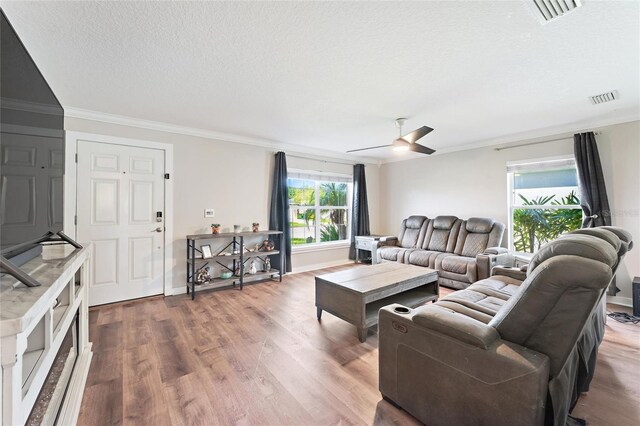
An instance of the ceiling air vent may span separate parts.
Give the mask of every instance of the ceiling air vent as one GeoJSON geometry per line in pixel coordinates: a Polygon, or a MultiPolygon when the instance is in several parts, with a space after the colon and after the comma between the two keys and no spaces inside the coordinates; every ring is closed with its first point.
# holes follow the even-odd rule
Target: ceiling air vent
{"type": "Polygon", "coordinates": [[[542,16],[543,22],[548,22],[566,14],[574,10],[582,5],[581,0],[532,0],[537,10],[542,16]]]}
{"type": "Polygon", "coordinates": [[[605,93],[592,96],[589,97],[590,101],[595,105],[604,103],[616,100],[619,98],[617,90],[612,91],[608,92],[605,93]]]}

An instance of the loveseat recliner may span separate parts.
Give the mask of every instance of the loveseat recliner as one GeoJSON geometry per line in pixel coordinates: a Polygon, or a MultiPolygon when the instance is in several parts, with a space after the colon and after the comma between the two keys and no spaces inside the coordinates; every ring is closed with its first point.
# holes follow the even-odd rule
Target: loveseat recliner
{"type": "MultiPolygon", "coordinates": [[[[381,308],[379,315],[379,349],[380,391],[384,396],[428,425],[472,425],[481,424],[504,425],[564,425],[580,393],[587,390],[594,371],[597,349],[603,337],[605,319],[605,293],[623,256],[633,245],[630,234],[621,228],[602,227],[575,231],[545,245],[534,256],[526,271],[515,271],[526,274],[524,281],[518,280],[518,274],[494,275],[443,298],[434,304],[411,309],[396,304],[381,308]]],[[[499,273],[504,269],[496,268],[494,272],[499,273]]]]}
{"type": "Polygon", "coordinates": [[[412,216],[402,221],[398,237],[375,242],[372,251],[373,263],[392,261],[431,268],[438,271],[440,285],[458,289],[466,288],[477,280],[489,277],[491,268],[500,264],[510,264],[512,259],[506,248],[500,247],[505,228],[504,224],[488,218],[473,218],[462,220],[454,216],[439,216],[433,219],[422,216],[412,216]]]}

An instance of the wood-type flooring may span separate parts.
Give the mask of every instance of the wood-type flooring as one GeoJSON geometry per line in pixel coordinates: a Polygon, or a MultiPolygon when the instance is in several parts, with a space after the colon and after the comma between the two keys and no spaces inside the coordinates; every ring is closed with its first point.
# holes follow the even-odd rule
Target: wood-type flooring
{"type": "MultiPolygon", "coordinates": [[[[90,336],[94,353],[78,421],[78,425],[214,425],[253,424],[258,425],[419,424],[412,416],[383,400],[378,390],[378,336],[371,331],[365,344],[358,341],[355,327],[327,313],[317,322],[314,301],[314,275],[358,266],[339,267],[285,276],[282,282],[266,281],[246,286],[243,291],[231,289],[198,293],[194,302],[186,295],[150,298],[90,308],[90,336]]],[[[620,324],[609,319],[591,391],[579,401],[574,413],[592,425],[634,425],[640,418],[640,326],[620,324]]],[[[441,287],[441,296],[452,291],[441,287]]]]}

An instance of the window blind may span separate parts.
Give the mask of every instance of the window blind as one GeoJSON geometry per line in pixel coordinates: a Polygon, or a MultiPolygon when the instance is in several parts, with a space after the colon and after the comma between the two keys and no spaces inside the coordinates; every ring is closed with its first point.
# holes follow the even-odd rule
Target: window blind
{"type": "Polygon", "coordinates": [[[564,159],[559,159],[539,161],[519,162],[511,162],[507,163],[507,172],[511,173],[516,172],[531,172],[549,170],[553,170],[573,168],[575,169],[576,165],[574,158],[562,158],[564,159]]]}
{"type": "Polygon", "coordinates": [[[313,171],[293,170],[289,169],[287,178],[291,179],[308,180],[316,181],[328,182],[351,183],[353,179],[352,176],[344,175],[333,173],[328,173],[313,171]]]}

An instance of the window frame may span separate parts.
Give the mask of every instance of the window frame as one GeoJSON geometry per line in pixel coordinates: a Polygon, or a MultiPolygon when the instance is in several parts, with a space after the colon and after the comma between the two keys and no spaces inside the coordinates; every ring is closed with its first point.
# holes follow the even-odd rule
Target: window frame
{"type": "MultiPolygon", "coordinates": [[[[524,209],[536,210],[541,209],[570,210],[579,209],[584,220],[584,212],[580,204],[574,205],[556,205],[552,204],[536,205],[516,205],[515,172],[507,170],[507,195],[508,217],[508,246],[510,251],[519,254],[528,254],[528,252],[519,252],[515,250],[514,229],[514,211],[524,209]]],[[[510,162],[507,163],[507,168],[511,165],[515,164],[538,165],[554,162],[575,160],[573,155],[560,156],[510,162]]],[[[539,170],[542,171],[546,169],[543,165],[539,170]]],[[[575,186],[577,190],[579,196],[579,186],[575,186]]]]}
{"type": "MultiPolygon", "coordinates": [[[[308,205],[288,204],[289,214],[292,207],[309,210],[313,209],[315,213],[315,231],[314,238],[315,242],[311,243],[297,244],[291,244],[292,251],[299,252],[320,250],[339,247],[345,247],[350,245],[351,225],[350,215],[352,208],[352,194],[353,189],[352,176],[335,173],[328,173],[315,171],[295,170],[290,170],[287,171],[294,174],[309,174],[310,176],[306,178],[302,177],[288,177],[288,179],[294,179],[305,180],[314,182],[314,205],[308,205]],[[320,241],[321,235],[321,210],[344,209],[347,223],[346,238],[341,240],[327,241],[320,241]],[[330,183],[343,184],[347,184],[346,204],[343,206],[326,206],[320,205],[320,185],[323,183],[330,183]],[[345,177],[352,180],[349,182],[344,182],[345,177]]],[[[292,228],[291,223],[289,227],[291,234],[291,238],[293,238],[292,228]]]]}

